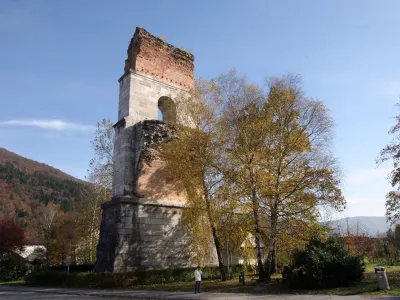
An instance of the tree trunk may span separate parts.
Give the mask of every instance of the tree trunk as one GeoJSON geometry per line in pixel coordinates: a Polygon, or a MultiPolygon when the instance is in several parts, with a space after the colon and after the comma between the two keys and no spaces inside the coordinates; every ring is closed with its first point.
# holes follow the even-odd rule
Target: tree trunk
{"type": "MultiPolygon", "coordinates": [[[[272,255],[272,261],[270,274],[278,273],[277,272],[278,268],[277,265],[277,261],[276,252],[277,254],[276,245],[276,240],[275,242],[275,246],[272,255]]],[[[265,270],[268,270],[268,262],[266,261],[264,265],[265,270]]]]}
{"type": "Polygon", "coordinates": [[[273,263],[274,265],[275,255],[276,240],[277,222],[277,216],[275,212],[277,210],[275,210],[271,212],[271,227],[270,238],[269,243],[267,260],[266,267],[266,279],[269,280],[271,279],[271,275],[273,274],[274,270],[273,263]]]}
{"type": "Polygon", "coordinates": [[[262,260],[261,243],[261,234],[260,230],[258,213],[253,211],[254,216],[255,220],[255,243],[257,260],[257,264],[259,276],[259,279],[262,280],[265,278],[265,272],[262,260]]]}
{"type": "Polygon", "coordinates": [[[50,253],[49,255],[50,249],[50,243],[48,239],[47,238],[45,243],[46,245],[46,263],[48,269],[49,267],[49,261],[50,253]]]}
{"type": "Polygon", "coordinates": [[[227,280],[227,276],[225,266],[223,260],[222,253],[222,249],[221,244],[216,232],[215,226],[211,225],[212,229],[212,232],[215,245],[217,253],[218,262],[222,281],[226,281],[227,280]]]}
{"type": "Polygon", "coordinates": [[[259,275],[259,279],[261,280],[265,278],[265,272],[262,260],[261,242],[261,238],[260,223],[258,212],[258,204],[255,195],[255,190],[253,190],[253,201],[252,199],[253,205],[253,213],[254,219],[255,241],[256,253],[257,263],[257,267],[259,275]]]}
{"type": "Polygon", "coordinates": [[[273,249],[272,259],[271,270],[271,274],[273,274],[277,272],[277,266],[276,249],[276,242],[275,240],[274,251],[273,249]]]}
{"type": "Polygon", "coordinates": [[[213,238],[216,249],[218,262],[222,281],[226,281],[227,277],[222,255],[222,247],[221,243],[217,234],[217,232],[213,219],[211,211],[211,207],[210,200],[208,196],[206,187],[204,186],[203,185],[205,195],[205,199],[207,211],[207,215],[210,223],[213,238]]]}
{"type": "Polygon", "coordinates": [[[257,261],[257,267],[259,275],[259,279],[262,280],[265,278],[265,272],[262,260],[261,241],[260,219],[259,218],[259,204],[257,200],[257,197],[255,183],[253,170],[249,167],[249,174],[251,179],[252,189],[251,199],[252,201],[254,222],[255,238],[256,255],[257,261]]]}

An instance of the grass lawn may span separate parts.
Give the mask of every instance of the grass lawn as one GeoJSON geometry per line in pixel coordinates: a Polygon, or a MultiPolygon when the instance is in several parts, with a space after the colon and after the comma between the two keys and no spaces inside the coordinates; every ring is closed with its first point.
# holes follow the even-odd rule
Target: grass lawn
{"type": "MultiPolygon", "coordinates": [[[[364,294],[375,295],[400,295],[400,266],[389,266],[385,267],[391,290],[383,291],[378,289],[377,283],[374,271],[374,264],[366,264],[365,278],[358,284],[352,286],[332,289],[308,290],[288,289],[285,284],[274,281],[266,284],[264,290],[256,290],[256,276],[246,276],[246,285],[243,285],[238,282],[238,278],[223,282],[220,280],[208,280],[202,282],[202,290],[208,292],[221,292],[244,293],[260,293],[283,294],[320,294],[343,295],[364,294]]],[[[146,290],[169,291],[173,292],[178,291],[187,291],[192,292],[194,289],[194,282],[177,282],[173,283],[146,285],[139,285],[131,287],[129,289],[142,290],[146,290]]],[[[13,282],[0,282],[0,285],[4,284],[9,285],[23,285],[24,281],[15,281],[13,282]]],[[[276,274],[275,279],[281,276],[276,274]]]]}
{"type": "MultiPolygon", "coordinates": [[[[392,266],[385,267],[391,289],[392,290],[384,291],[378,289],[377,283],[374,271],[374,264],[367,264],[366,267],[365,277],[359,284],[347,287],[331,289],[309,290],[294,290],[288,289],[283,283],[277,283],[273,281],[265,285],[265,291],[255,291],[256,285],[255,281],[256,277],[247,276],[245,286],[239,283],[237,278],[223,282],[219,280],[202,281],[202,290],[209,292],[222,292],[245,293],[263,293],[282,294],[286,293],[293,294],[323,294],[342,295],[363,294],[396,295],[400,295],[400,266],[392,266]]],[[[173,291],[193,291],[194,287],[194,282],[175,282],[177,283],[160,284],[146,285],[142,285],[131,287],[131,289],[173,291]]]]}

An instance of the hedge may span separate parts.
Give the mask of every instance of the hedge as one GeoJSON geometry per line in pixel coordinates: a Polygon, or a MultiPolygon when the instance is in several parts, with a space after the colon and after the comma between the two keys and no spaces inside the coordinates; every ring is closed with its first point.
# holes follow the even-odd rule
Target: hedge
{"type": "MultiPolygon", "coordinates": [[[[194,268],[183,268],[181,269],[149,270],[139,270],[132,272],[118,273],[82,272],[81,273],[73,272],[68,273],[60,271],[45,270],[35,271],[29,274],[25,278],[25,282],[29,284],[51,286],[74,287],[107,288],[129,287],[135,285],[144,285],[188,281],[194,281],[194,268]]],[[[220,279],[219,267],[206,267],[202,269],[203,275],[203,280],[220,279]]],[[[231,276],[237,276],[242,269],[241,265],[230,266],[231,276]]]]}
{"type": "Polygon", "coordinates": [[[12,253],[7,253],[5,254],[0,255],[0,282],[2,282],[13,281],[22,279],[27,272],[27,267],[22,259],[12,253]]]}
{"type": "MultiPolygon", "coordinates": [[[[69,267],[70,272],[92,272],[94,268],[94,265],[92,264],[83,264],[79,265],[71,264],[69,267]]],[[[65,265],[50,265],[48,269],[52,271],[67,271],[67,268],[69,268],[65,265]]]]}

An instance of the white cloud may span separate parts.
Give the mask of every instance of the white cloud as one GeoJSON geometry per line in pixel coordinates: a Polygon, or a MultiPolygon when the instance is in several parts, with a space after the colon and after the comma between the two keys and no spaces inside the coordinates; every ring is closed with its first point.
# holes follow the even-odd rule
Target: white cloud
{"type": "Polygon", "coordinates": [[[94,126],[79,124],[80,123],[67,122],[60,120],[11,120],[0,122],[0,125],[17,126],[36,127],[40,128],[61,131],[91,131],[96,130],[94,126]]]}

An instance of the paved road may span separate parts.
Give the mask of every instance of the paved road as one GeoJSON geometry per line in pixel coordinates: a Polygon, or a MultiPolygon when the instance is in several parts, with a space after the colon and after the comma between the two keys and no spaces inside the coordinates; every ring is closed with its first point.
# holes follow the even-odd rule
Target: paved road
{"type": "Polygon", "coordinates": [[[199,299],[203,300],[208,299],[224,300],[255,299],[280,300],[366,300],[371,299],[378,300],[400,300],[400,296],[340,296],[318,295],[256,295],[225,293],[203,293],[195,295],[187,292],[171,292],[153,291],[131,290],[106,290],[84,289],[43,288],[19,286],[0,286],[0,300],[17,300],[43,299],[48,300],[52,299],[59,300],[97,300],[112,299],[112,300],[141,299],[199,299]]]}
{"type": "Polygon", "coordinates": [[[48,293],[44,294],[45,293],[31,292],[24,292],[2,291],[0,294],[0,300],[29,300],[33,299],[56,300],[102,300],[106,299],[115,300],[121,299],[126,300],[127,298],[104,297],[86,296],[67,295],[59,294],[48,293]]]}

